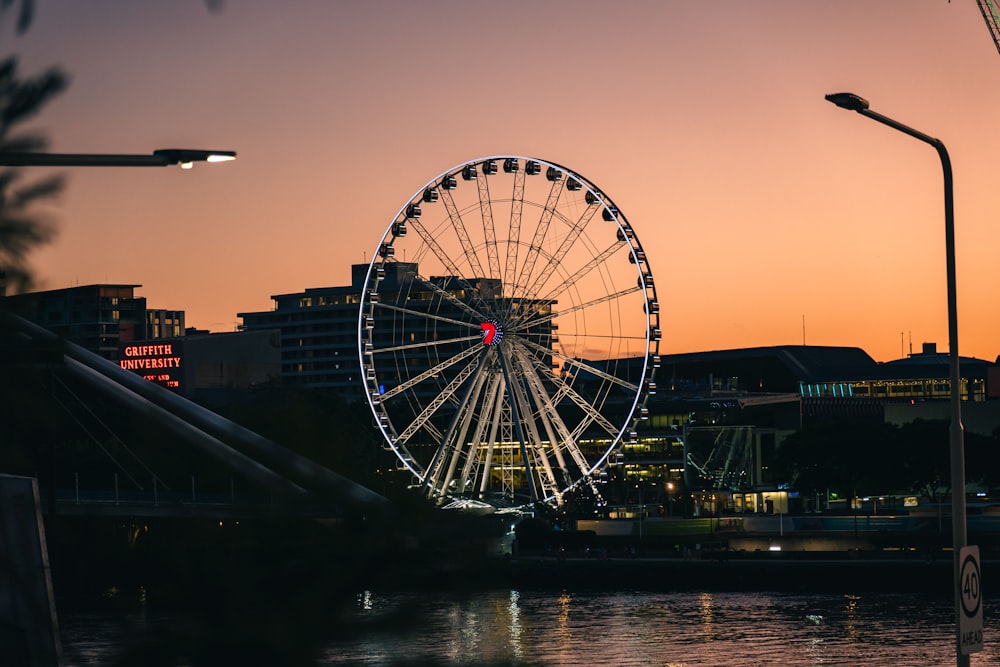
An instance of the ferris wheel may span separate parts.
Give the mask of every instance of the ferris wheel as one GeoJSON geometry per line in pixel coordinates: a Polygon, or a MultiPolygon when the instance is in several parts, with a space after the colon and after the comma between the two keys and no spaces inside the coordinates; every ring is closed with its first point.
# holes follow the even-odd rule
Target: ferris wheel
{"type": "Polygon", "coordinates": [[[367,400],[387,445],[428,494],[442,505],[513,508],[541,502],[558,505],[572,489],[594,488],[593,477],[626,442],[635,441],[638,422],[647,418],[646,400],[655,391],[654,372],[659,363],[659,308],[648,260],[630,223],[608,196],[581,175],[551,162],[518,156],[494,156],[463,163],[431,179],[406,202],[387,228],[364,275],[358,326],[359,355],[367,400]]]}

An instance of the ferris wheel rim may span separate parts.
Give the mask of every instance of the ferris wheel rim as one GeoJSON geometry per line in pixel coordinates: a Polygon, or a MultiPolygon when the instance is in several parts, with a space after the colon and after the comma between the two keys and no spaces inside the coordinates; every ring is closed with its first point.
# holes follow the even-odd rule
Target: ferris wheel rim
{"type": "MultiPolygon", "coordinates": [[[[643,345],[645,350],[639,379],[634,385],[630,383],[615,385],[618,380],[608,373],[601,381],[609,386],[620,386],[634,392],[628,418],[619,425],[612,424],[611,443],[597,459],[578,465],[584,473],[553,493],[534,494],[537,501],[548,502],[582,484],[607,462],[613,451],[623,443],[625,436],[634,439],[635,425],[644,418],[645,404],[655,371],[654,358],[658,358],[659,338],[657,300],[651,271],[641,246],[631,225],[615,203],[591,181],[573,170],[551,161],[521,155],[493,155],[473,159],[441,172],[414,192],[399,210],[382,236],[365,273],[358,319],[358,351],[367,401],[384,439],[406,470],[425,484],[430,472],[430,464],[422,464],[408,450],[406,437],[413,429],[415,421],[398,430],[382,405],[384,395],[387,401],[404,392],[400,391],[387,396],[378,385],[374,361],[375,352],[371,331],[371,321],[374,312],[394,309],[400,318],[448,320],[447,324],[454,325],[458,320],[435,314],[421,313],[397,306],[378,303],[379,269],[398,261],[385,253],[393,247],[387,243],[396,239],[397,223],[406,219],[413,206],[425,201],[428,191],[463,174],[466,169],[486,168],[487,163],[513,160],[526,165],[536,163],[539,170],[556,169],[565,179],[575,181],[578,189],[585,189],[588,195],[594,197],[605,221],[614,222],[618,231],[618,238],[626,244],[628,255],[636,267],[637,285],[633,292],[641,292],[646,316],[643,345]]],[[[506,345],[498,340],[496,349],[506,350],[505,354],[495,353],[508,365],[499,372],[495,368],[489,385],[480,375],[489,374],[477,364],[484,363],[488,355],[475,346],[480,334],[474,330],[477,319],[485,337],[489,326],[495,333],[504,330],[498,313],[480,309],[472,303],[461,304],[453,300],[451,305],[473,318],[468,322],[459,322],[471,329],[463,341],[470,343],[461,354],[447,358],[441,366],[428,369],[426,373],[442,373],[473,357],[480,358],[474,368],[471,361],[462,368],[463,382],[476,375],[478,383],[465,387],[466,396],[479,403],[498,390],[499,384],[508,383],[511,392],[518,383],[528,387],[521,395],[510,399],[512,404],[521,402],[520,410],[530,414],[537,407],[538,414],[549,410],[549,417],[529,425],[533,428],[545,427],[551,436],[553,430],[562,431],[560,437],[572,436],[571,430],[559,420],[545,396],[547,389],[545,385],[560,386],[550,370],[547,375],[538,365],[538,355],[544,356],[537,343],[518,335],[519,331],[527,331],[527,326],[519,330],[516,323],[506,334],[510,339],[506,345]],[[506,379],[497,379],[506,374],[506,379]]],[[[537,302],[540,297],[526,289],[523,294],[509,297],[537,302]]],[[[456,386],[447,393],[445,399],[460,404],[456,386]]],[[[440,258],[444,264],[458,268],[459,263],[443,253],[440,258]]],[[[600,411],[595,408],[587,416],[594,422],[601,423],[600,411]]],[[[471,283],[456,270],[454,276],[458,282],[471,287],[471,283]]],[[[580,410],[587,414],[587,407],[575,397],[570,396],[580,410]]],[[[568,277],[560,288],[566,292],[574,287],[568,277]]],[[[415,344],[396,346],[403,352],[416,350],[415,344]]],[[[522,240],[507,241],[508,248],[525,245],[522,240]]],[[[408,378],[408,389],[420,383],[423,379],[408,378]]],[[[562,364],[583,364],[570,359],[561,359],[562,364]]],[[[544,439],[538,432],[530,437],[540,443],[544,439]]],[[[378,351],[385,354],[398,348],[384,347],[378,351]]],[[[490,255],[491,275],[497,269],[490,255]]],[[[465,257],[462,264],[473,264],[475,260],[465,257]]],[[[491,404],[491,409],[499,412],[501,404],[491,404]]],[[[535,252],[535,260],[544,256],[540,249],[535,252]]],[[[442,496],[451,497],[447,489],[440,489],[442,496]]],[[[582,372],[600,374],[600,370],[588,369],[582,372]]],[[[576,307],[585,311],[590,301],[576,307]]],[[[432,343],[422,341],[421,346],[432,347],[432,343]]],[[[549,255],[546,259],[550,264],[557,263],[549,255]]],[[[522,434],[517,438],[523,442],[528,438],[522,434]]],[[[435,286],[428,283],[427,288],[434,292],[435,286]]],[[[475,251],[471,248],[464,248],[467,254],[475,251]]],[[[561,386],[558,391],[573,392],[561,386]]],[[[485,414],[484,409],[479,412],[481,420],[485,414]]],[[[457,339],[446,342],[455,343],[457,339]]]]}

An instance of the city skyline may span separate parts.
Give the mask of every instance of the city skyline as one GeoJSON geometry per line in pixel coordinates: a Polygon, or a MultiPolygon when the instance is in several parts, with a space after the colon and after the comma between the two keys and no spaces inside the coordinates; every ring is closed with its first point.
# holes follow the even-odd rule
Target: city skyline
{"type": "Polygon", "coordinates": [[[50,136],[53,152],[144,153],[171,146],[237,150],[240,159],[224,166],[196,165],[193,170],[78,169],[67,172],[67,191],[51,210],[59,221],[60,237],[32,257],[41,290],[96,283],[140,283],[151,305],[186,311],[188,325],[220,332],[235,328],[236,313],[269,309],[272,295],[350,283],[350,265],[368,260],[401,206],[430,179],[464,161],[495,154],[519,154],[564,164],[602,187],[628,217],[646,248],[663,310],[662,354],[795,344],[861,347],[879,362],[899,358],[929,342],[948,350],[941,167],[930,147],[826,103],[824,94],[848,90],[870,99],[872,108],[941,139],[951,152],[955,175],[960,354],[995,360],[997,315],[991,251],[1000,243],[990,172],[1000,147],[988,124],[1000,111],[1000,58],[975,3],[768,3],[719,11],[697,3],[507,3],[501,7],[471,3],[226,3],[214,13],[202,1],[148,6],[105,0],[87,5],[40,1],[29,33],[15,39],[10,17],[2,24],[5,52],[19,54],[25,75],[58,64],[72,76],[71,86],[30,123],[50,136]]]}

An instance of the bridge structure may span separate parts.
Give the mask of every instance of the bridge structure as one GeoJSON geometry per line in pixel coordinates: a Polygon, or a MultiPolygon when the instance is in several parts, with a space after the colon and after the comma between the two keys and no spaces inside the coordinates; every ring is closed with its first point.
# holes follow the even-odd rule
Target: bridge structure
{"type": "Polygon", "coordinates": [[[296,549],[295,524],[328,525],[327,519],[378,514],[389,505],[386,498],[316,462],[133,373],[25,319],[0,310],[0,592],[0,664],[61,665],[55,595],[93,597],[91,581],[132,580],[139,573],[153,580],[162,596],[186,576],[183,566],[171,573],[170,559],[182,549],[181,560],[202,557],[207,547],[214,549],[204,572],[209,572],[219,553],[236,554],[226,567],[237,568],[242,578],[256,572],[245,560],[267,569],[282,560],[246,552],[258,545],[252,536],[268,535],[267,524],[293,527],[281,537],[296,549]],[[148,529],[154,523],[156,556],[136,546],[141,530],[148,529]],[[260,530],[236,535],[222,529],[223,524],[239,526],[241,519],[260,530]],[[218,521],[219,538],[206,544],[203,530],[218,521]],[[182,543],[162,551],[172,541],[182,543]],[[133,555],[123,559],[123,547],[133,555]]]}
{"type": "MultiPolygon", "coordinates": [[[[77,426],[76,450],[89,449],[110,464],[98,476],[72,472],[73,461],[64,460],[47,432],[48,408],[31,415],[18,415],[21,439],[33,439],[42,466],[59,467],[59,474],[38,470],[43,512],[67,515],[210,517],[268,516],[285,513],[300,516],[319,516],[348,511],[361,513],[388,505],[386,498],[314,461],[135,374],[31,322],[10,313],[0,312],[0,362],[9,369],[17,369],[36,379],[44,378],[40,392],[50,409],[64,411],[77,426]],[[121,423],[132,424],[130,435],[122,439],[89,404],[99,403],[121,423]],[[176,461],[181,449],[174,452],[150,451],[154,441],[183,449],[191,474],[178,475],[176,461]],[[162,474],[150,458],[173,471],[162,474]],[[200,477],[194,469],[211,470],[211,474],[200,477]]],[[[10,385],[25,375],[7,374],[6,398],[16,403],[22,388],[10,385]]]]}

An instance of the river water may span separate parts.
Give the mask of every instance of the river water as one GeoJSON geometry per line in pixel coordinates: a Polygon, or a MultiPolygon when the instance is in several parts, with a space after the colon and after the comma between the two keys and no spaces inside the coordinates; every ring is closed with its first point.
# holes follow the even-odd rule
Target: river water
{"type": "MultiPolygon", "coordinates": [[[[327,618],[329,636],[304,653],[289,646],[286,658],[260,655],[261,664],[444,665],[655,665],[673,667],[864,665],[921,667],[955,665],[952,598],[909,594],[827,594],[615,592],[571,593],[506,590],[456,594],[359,592],[357,600],[336,618],[327,618]]],[[[59,619],[66,665],[151,664],[120,661],[123,645],[148,638],[148,655],[155,655],[158,630],[181,620],[172,615],[77,613],[59,619]]],[[[1000,665],[1000,609],[986,601],[984,651],[971,657],[972,666],[1000,665]]],[[[184,659],[165,659],[161,664],[186,664],[184,659]]]]}

